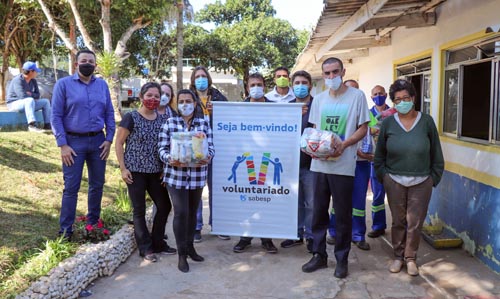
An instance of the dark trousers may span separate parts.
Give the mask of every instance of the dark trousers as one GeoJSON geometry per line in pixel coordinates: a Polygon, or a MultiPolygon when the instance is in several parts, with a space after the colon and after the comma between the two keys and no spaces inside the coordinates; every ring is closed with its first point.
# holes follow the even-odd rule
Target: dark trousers
{"type": "Polygon", "coordinates": [[[202,196],[203,188],[193,189],[189,190],[185,189],[177,189],[170,186],[166,186],[171,197],[174,209],[173,229],[176,240],[177,247],[179,255],[188,255],[189,250],[193,248],[193,243],[196,224],[196,212],[202,196]]]}
{"type": "Polygon", "coordinates": [[[135,238],[141,257],[152,252],[159,252],[163,250],[166,244],[163,239],[168,215],[172,207],[168,192],[161,184],[160,173],[142,173],[132,172],[133,184],[127,184],[129,196],[132,202],[133,208],[133,218],[135,238]],[[146,208],[145,192],[147,191],[157,208],[157,211],[154,217],[152,230],[150,235],[147,227],[145,218],[146,208]]]}
{"type": "Polygon", "coordinates": [[[317,253],[323,256],[327,256],[326,249],[326,234],[329,222],[329,208],[330,198],[333,197],[333,207],[336,212],[336,242],[334,252],[338,264],[347,264],[349,252],[351,247],[352,215],[352,198],[354,177],[351,176],[317,173],[316,194],[313,209],[312,231],[313,237],[313,253],[317,253]]]}

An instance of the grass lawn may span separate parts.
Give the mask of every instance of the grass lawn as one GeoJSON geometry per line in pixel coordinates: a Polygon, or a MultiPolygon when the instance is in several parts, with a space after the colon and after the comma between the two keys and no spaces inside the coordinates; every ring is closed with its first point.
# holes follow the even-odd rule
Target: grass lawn
{"type": "MultiPolygon", "coordinates": [[[[22,131],[15,132],[0,132],[0,298],[5,298],[7,293],[2,283],[20,267],[25,259],[31,255],[38,248],[42,248],[47,239],[56,239],[59,228],[59,215],[63,186],[62,169],[59,149],[52,134],[39,134],[22,131]]],[[[106,178],[102,206],[106,207],[113,203],[119,193],[121,177],[113,145],[107,165],[106,178]]],[[[85,168],[78,200],[77,215],[86,215],[88,180],[85,168]]]]}

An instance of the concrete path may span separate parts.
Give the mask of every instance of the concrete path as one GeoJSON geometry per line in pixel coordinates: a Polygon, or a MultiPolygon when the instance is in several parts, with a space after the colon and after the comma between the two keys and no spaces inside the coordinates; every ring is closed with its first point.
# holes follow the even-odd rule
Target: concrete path
{"type": "MultiPolygon", "coordinates": [[[[329,261],[328,268],[311,273],[303,273],[300,267],[312,257],[307,252],[305,245],[287,249],[279,248],[280,240],[273,240],[279,250],[277,254],[268,254],[261,248],[259,239],[254,239],[251,248],[243,253],[233,253],[232,248],[239,239],[233,236],[229,242],[208,234],[210,226],[206,225],[202,233],[203,241],[195,246],[199,254],[205,257],[205,262],[197,263],[189,259],[190,273],[182,273],[177,268],[177,256],[161,256],[157,263],[148,263],[143,261],[136,252],[111,276],[97,280],[88,289],[93,293],[90,298],[178,298],[188,299],[201,298],[208,299],[239,298],[243,299],[260,298],[391,298],[500,298],[500,276],[461,249],[447,250],[435,250],[423,240],[419,251],[420,276],[412,277],[406,274],[405,270],[397,274],[389,273],[388,267],[392,253],[388,234],[378,239],[367,239],[371,246],[371,251],[362,251],[353,245],[349,259],[349,276],[345,279],[336,279],[333,275],[335,263],[332,245],[328,247],[329,261]]],[[[175,245],[170,220],[168,226],[169,244],[175,245]]],[[[204,193],[204,214],[208,217],[208,202],[204,193]]],[[[367,206],[371,205],[371,198],[367,199],[367,206]]]]}

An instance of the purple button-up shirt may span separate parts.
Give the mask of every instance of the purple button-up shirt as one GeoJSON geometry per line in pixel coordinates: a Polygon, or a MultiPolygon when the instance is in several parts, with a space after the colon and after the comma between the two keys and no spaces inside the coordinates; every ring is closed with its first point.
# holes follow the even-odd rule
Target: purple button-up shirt
{"type": "Polygon", "coordinates": [[[83,133],[102,131],[105,127],[106,133],[106,140],[112,142],[114,137],[115,129],[114,109],[111,100],[108,86],[104,80],[97,78],[93,76],[88,84],[81,81],[77,72],[75,74],[58,80],[54,88],[52,99],[52,106],[51,123],[56,140],[59,147],[67,144],[66,137],[66,132],[83,133]]]}

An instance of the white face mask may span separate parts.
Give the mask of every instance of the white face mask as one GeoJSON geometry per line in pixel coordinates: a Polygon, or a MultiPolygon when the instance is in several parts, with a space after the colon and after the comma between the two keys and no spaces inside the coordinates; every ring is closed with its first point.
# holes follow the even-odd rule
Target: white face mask
{"type": "Polygon", "coordinates": [[[263,87],[259,86],[253,86],[255,87],[251,87],[249,91],[250,97],[254,99],[261,99],[264,95],[263,87]]]}
{"type": "Polygon", "coordinates": [[[192,114],[194,110],[194,104],[192,103],[187,103],[178,106],[178,109],[182,116],[188,116],[192,114]]]}
{"type": "Polygon", "coordinates": [[[335,90],[335,91],[339,89],[342,83],[342,78],[339,76],[336,77],[332,79],[328,79],[330,78],[325,79],[325,85],[329,88],[335,90]]]}
{"type": "Polygon", "coordinates": [[[164,95],[161,96],[160,102],[160,106],[166,106],[170,101],[170,100],[169,96],[168,96],[164,94],[164,95]]]}

